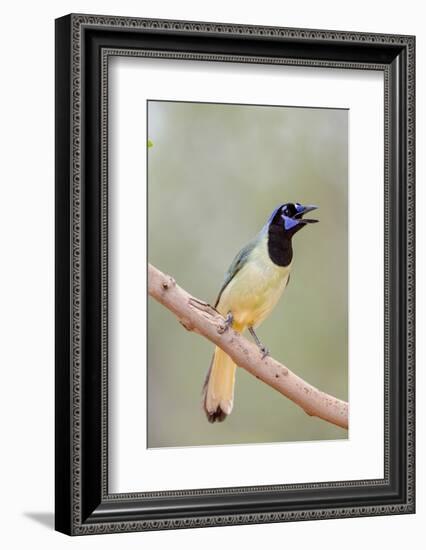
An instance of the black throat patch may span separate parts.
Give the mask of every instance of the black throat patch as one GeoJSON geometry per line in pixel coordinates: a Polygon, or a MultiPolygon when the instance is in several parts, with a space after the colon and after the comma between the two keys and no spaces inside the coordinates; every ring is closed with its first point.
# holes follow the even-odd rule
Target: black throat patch
{"type": "Polygon", "coordinates": [[[291,237],[285,231],[282,222],[276,225],[272,222],[269,227],[268,234],[268,251],[271,261],[275,264],[281,267],[286,267],[291,263],[293,255],[291,237]]]}

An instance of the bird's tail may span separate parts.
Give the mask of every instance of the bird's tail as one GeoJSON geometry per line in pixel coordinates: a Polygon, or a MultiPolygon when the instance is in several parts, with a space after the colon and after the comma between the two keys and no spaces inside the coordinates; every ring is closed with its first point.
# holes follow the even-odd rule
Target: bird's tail
{"type": "Polygon", "coordinates": [[[209,422],[222,421],[231,413],[233,406],[234,389],[236,365],[228,355],[220,348],[216,347],[209,370],[206,377],[203,388],[203,405],[209,422]]]}

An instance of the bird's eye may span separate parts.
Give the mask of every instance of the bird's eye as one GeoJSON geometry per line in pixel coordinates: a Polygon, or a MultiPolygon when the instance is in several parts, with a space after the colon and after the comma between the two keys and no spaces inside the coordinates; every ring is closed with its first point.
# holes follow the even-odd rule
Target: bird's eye
{"type": "Polygon", "coordinates": [[[291,217],[297,212],[297,210],[294,204],[290,203],[289,204],[285,206],[283,210],[283,214],[286,216],[291,217]]]}

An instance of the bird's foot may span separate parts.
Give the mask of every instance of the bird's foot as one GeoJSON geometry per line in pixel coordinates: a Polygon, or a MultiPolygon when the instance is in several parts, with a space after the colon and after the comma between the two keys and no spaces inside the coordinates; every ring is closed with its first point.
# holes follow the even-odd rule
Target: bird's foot
{"type": "Polygon", "coordinates": [[[269,355],[269,351],[261,342],[255,332],[253,328],[254,327],[249,327],[249,331],[251,334],[262,356],[261,358],[264,359],[265,357],[269,355]]]}
{"type": "Polygon", "coordinates": [[[261,359],[263,360],[263,359],[269,355],[269,349],[262,345],[259,348],[260,351],[262,355],[261,359]]]}
{"type": "Polygon", "coordinates": [[[229,311],[225,319],[225,323],[219,327],[218,332],[221,334],[225,332],[232,326],[233,320],[233,316],[231,312],[229,311]]]}

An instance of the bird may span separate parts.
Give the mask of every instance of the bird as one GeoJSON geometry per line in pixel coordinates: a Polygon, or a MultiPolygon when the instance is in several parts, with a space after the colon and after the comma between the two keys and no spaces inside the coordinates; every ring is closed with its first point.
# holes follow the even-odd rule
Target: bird
{"type": "MultiPolygon", "coordinates": [[[[214,306],[217,311],[225,318],[225,330],[230,327],[240,333],[248,329],[262,355],[262,360],[269,352],[259,339],[255,330],[267,317],[276,305],[288,283],[293,262],[293,245],[292,240],[295,234],[307,225],[319,220],[303,218],[304,215],[318,208],[314,205],[305,205],[290,202],[278,206],[272,213],[266,223],[255,237],[238,252],[227,271],[214,306]]],[[[233,408],[236,365],[232,360],[221,348],[216,346],[203,386],[203,408],[210,423],[224,421],[231,412],[233,408]]]]}

